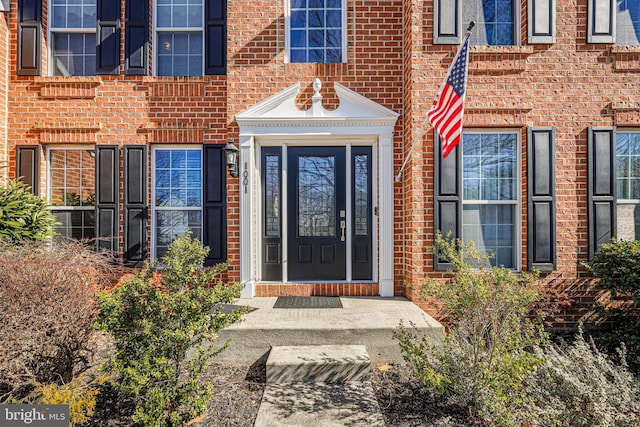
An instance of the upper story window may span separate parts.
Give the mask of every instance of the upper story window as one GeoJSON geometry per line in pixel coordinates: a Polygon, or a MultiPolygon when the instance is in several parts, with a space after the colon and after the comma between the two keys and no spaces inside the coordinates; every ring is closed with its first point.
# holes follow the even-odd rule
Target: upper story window
{"type": "Polygon", "coordinates": [[[52,45],[53,74],[60,76],[87,76],[96,75],[96,0],[51,0],[51,9],[50,14],[51,24],[50,28],[52,45]]]}
{"type": "Polygon", "coordinates": [[[470,40],[472,45],[513,45],[517,44],[515,35],[517,22],[515,18],[516,14],[515,3],[513,0],[463,0],[462,7],[462,21],[465,27],[471,21],[475,21],[476,26],[473,30],[470,40]]]}
{"type": "Polygon", "coordinates": [[[204,74],[203,64],[204,40],[204,28],[203,23],[204,9],[203,0],[156,0],[156,21],[155,25],[156,35],[155,45],[156,55],[156,76],[200,76],[204,74]]]}
{"type": "Polygon", "coordinates": [[[90,148],[50,148],[48,152],[49,175],[48,179],[49,201],[52,206],[52,211],[58,223],[55,227],[55,231],[64,236],[79,239],[91,239],[95,237],[95,151],[90,148]]]}
{"type": "Polygon", "coordinates": [[[618,0],[617,3],[616,26],[616,45],[640,45],[640,1],[636,0],[618,0]]]}
{"type": "Polygon", "coordinates": [[[344,0],[289,0],[287,26],[288,58],[289,62],[302,63],[308,62],[315,63],[326,63],[343,62],[346,43],[345,33],[346,21],[344,0]]]}
{"type": "Polygon", "coordinates": [[[520,205],[519,197],[518,158],[519,137],[517,132],[486,133],[464,132],[462,141],[463,189],[462,237],[464,241],[473,241],[479,251],[493,256],[492,264],[515,269],[519,268],[517,255],[520,242],[518,222],[520,205]]]}
{"type": "Polygon", "coordinates": [[[617,131],[616,136],[616,191],[617,205],[616,209],[617,213],[616,218],[617,225],[616,236],[621,239],[628,240],[640,239],[640,132],[631,132],[617,131]]]}

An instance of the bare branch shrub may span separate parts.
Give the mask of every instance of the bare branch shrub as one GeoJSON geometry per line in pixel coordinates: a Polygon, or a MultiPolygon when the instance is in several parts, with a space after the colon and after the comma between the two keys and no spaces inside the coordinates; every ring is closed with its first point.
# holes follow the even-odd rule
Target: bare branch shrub
{"type": "Polygon", "coordinates": [[[96,289],[108,286],[111,269],[108,255],[98,253],[80,242],[57,238],[49,242],[20,242],[20,246],[0,242],[0,343],[0,401],[23,399],[32,390],[34,382],[64,384],[89,367],[90,339],[95,332],[92,326],[97,316],[96,289]]]}

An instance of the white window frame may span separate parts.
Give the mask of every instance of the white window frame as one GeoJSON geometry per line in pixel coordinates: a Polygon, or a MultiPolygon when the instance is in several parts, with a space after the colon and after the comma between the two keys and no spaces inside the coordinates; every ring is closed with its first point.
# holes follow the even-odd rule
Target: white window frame
{"type": "MultiPolygon", "coordinates": [[[[617,192],[617,182],[618,178],[617,169],[616,167],[615,176],[616,194],[616,198],[615,202],[617,207],[622,206],[636,206],[636,209],[640,209],[640,199],[626,199],[620,198],[617,192]]],[[[617,148],[617,138],[619,134],[633,134],[640,135],[640,130],[636,129],[618,128],[615,133],[616,143],[617,148]]],[[[620,225],[620,221],[616,218],[618,228],[620,225]]],[[[615,235],[618,235],[618,229],[615,230],[615,235]]],[[[616,159],[616,165],[617,163],[617,152],[615,153],[616,159]]],[[[636,239],[640,239],[640,236],[635,236],[636,239]]],[[[619,209],[618,211],[616,215],[619,215],[619,209]]]]}
{"type": "Polygon", "coordinates": [[[175,211],[180,210],[197,211],[201,212],[201,241],[205,232],[204,227],[204,151],[202,145],[198,145],[192,144],[188,145],[170,144],[152,146],[151,171],[151,203],[150,203],[152,215],[151,216],[151,261],[156,260],[157,250],[156,213],[159,211],[175,211]],[[156,206],[156,155],[158,150],[187,151],[201,151],[201,204],[199,208],[195,207],[168,207],[156,206]]]}
{"type": "MultiPolygon", "coordinates": [[[[47,41],[48,47],[48,74],[51,76],[55,76],[56,64],[56,57],[54,54],[54,34],[96,34],[96,50],[97,48],[97,10],[98,6],[96,1],[96,26],[91,28],[53,28],[53,0],[47,0],[48,21],[47,41]]],[[[93,76],[97,74],[97,56],[96,59],[96,68],[95,73],[87,76],[93,76]]],[[[68,73],[63,76],[79,76],[75,74],[68,73]]]]}
{"type": "MultiPolygon", "coordinates": [[[[341,44],[341,61],[334,63],[347,63],[347,57],[347,0],[341,0],[341,12],[342,10],[341,19],[342,37],[341,44]]],[[[292,63],[290,57],[291,39],[290,35],[291,29],[290,25],[291,13],[291,0],[285,0],[285,63],[292,63]]],[[[299,62],[301,63],[311,63],[309,62],[299,62]]],[[[316,62],[320,64],[325,62],[316,62]]],[[[292,62],[297,64],[298,62],[292,62]]],[[[307,50],[309,49],[307,45],[307,50]]]]}
{"type": "MultiPolygon", "coordinates": [[[[201,18],[202,17],[201,27],[160,27],[157,25],[159,13],[158,12],[158,2],[154,0],[153,17],[154,15],[152,32],[153,36],[152,51],[153,49],[153,75],[158,77],[158,64],[159,44],[158,42],[159,38],[158,34],[163,32],[170,33],[202,33],[202,44],[201,48],[202,56],[202,65],[199,76],[205,76],[205,70],[205,4],[206,0],[202,0],[201,18]]],[[[176,76],[174,73],[170,76],[176,76]]]]}
{"type": "MultiPolygon", "coordinates": [[[[508,45],[478,45],[472,42],[473,36],[470,41],[472,46],[521,46],[521,34],[522,20],[521,1],[511,0],[512,5],[513,23],[513,40],[512,44],[508,45]]],[[[465,0],[460,0],[460,15],[462,20],[465,0]]],[[[462,22],[463,30],[466,29],[469,23],[467,22],[462,22]]],[[[478,31],[478,27],[476,26],[472,32],[478,31]]],[[[473,0],[476,1],[483,1],[481,0],[473,0]]]]}
{"type": "MultiPolygon", "coordinates": [[[[476,129],[464,130],[462,134],[477,134],[481,135],[494,134],[512,134],[516,136],[516,167],[514,172],[516,181],[516,200],[465,200],[464,195],[464,159],[463,140],[459,145],[462,151],[460,170],[460,178],[463,184],[460,196],[461,201],[464,208],[464,205],[515,205],[514,216],[514,263],[510,270],[518,271],[522,271],[522,135],[520,129],[506,128],[504,129],[476,129]]],[[[463,208],[460,220],[461,222],[461,237],[464,241],[464,210],[463,208]]]]}
{"type": "MultiPolygon", "coordinates": [[[[46,196],[47,202],[51,205],[49,209],[53,212],[56,211],[87,211],[96,210],[95,201],[93,206],[53,206],[52,201],[53,195],[52,176],[51,157],[53,151],[81,151],[85,150],[92,151],[94,155],[92,156],[95,160],[95,150],[95,146],[91,145],[73,146],[66,146],[55,145],[46,147],[46,196]]],[[[96,176],[97,172],[94,161],[94,177],[96,176]]],[[[94,182],[94,197],[97,190],[94,182]]],[[[94,217],[94,228],[95,226],[95,221],[98,219],[94,217]]],[[[65,164],[65,166],[65,172],[67,169],[65,164]]],[[[65,174],[65,180],[66,178],[66,172],[65,174]]]]}

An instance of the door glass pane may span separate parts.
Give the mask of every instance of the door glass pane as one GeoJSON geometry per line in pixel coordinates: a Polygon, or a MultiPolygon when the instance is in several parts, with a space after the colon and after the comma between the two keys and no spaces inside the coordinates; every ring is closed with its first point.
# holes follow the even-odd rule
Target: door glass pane
{"type": "Polygon", "coordinates": [[[265,199],[265,235],[269,237],[280,237],[280,180],[279,176],[280,170],[278,155],[267,155],[265,159],[265,191],[264,195],[265,199]]]}
{"type": "Polygon", "coordinates": [[[336,181],[335,160],[334,156],[299,156],[298,161],[298,232],[299,236],[335,236],[336,181]]]}
{"type": "Polygon", "coordinates": [[[368,184],[369,180],[368,173],[368,156],[363,154],[355,156],[355,179],[354,186],[355,208],[355,235],[367,235],[368,233],[369,202],[368,197],[368,184]]]}

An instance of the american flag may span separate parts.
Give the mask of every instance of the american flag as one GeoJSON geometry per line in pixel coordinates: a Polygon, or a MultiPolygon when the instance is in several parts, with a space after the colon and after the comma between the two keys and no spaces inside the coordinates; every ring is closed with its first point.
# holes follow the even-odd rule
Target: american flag
{"type": "Polygon", "coordinates": [[[430,110],[427,114],[429,121],[440,136],[442,141],[442,149],[443,157],[447,157],[448,153],[460,142],[462,135],[462,128],[467,75],[467,70],[469,51],[469,36],[467,35],[460,47],[450,67],[430,110]]]}

